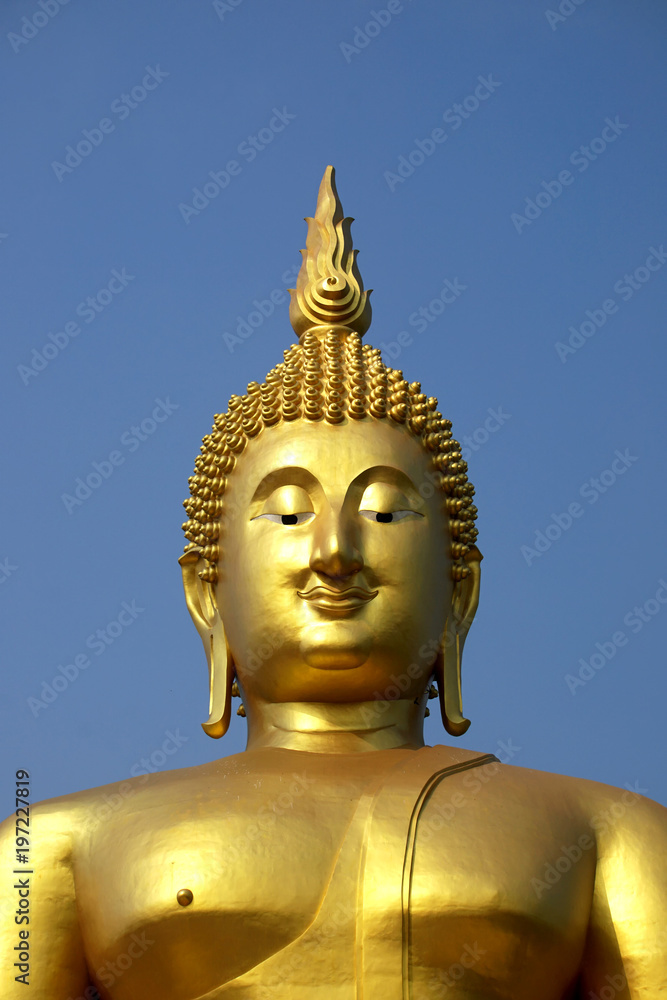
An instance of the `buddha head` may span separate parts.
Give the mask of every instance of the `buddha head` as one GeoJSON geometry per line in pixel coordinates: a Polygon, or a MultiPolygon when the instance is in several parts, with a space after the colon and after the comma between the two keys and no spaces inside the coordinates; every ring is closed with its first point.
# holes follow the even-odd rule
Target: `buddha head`
{"type": "Polygon", "coordinates": [[[481,555],[476,547],[475,509],[460,446],[433,398],[381,361],[381,352],[361,342],[371,322],[370,293],[364,290],[350,236],[351,219],[345,218],[335,187],[334,169],[326,168],[314,218],[307,219],[308,235],[296,289],[291,290],[290,319],[298,339],[262,383],[251,382],[243,396],[231,396],[227,413],[217,414],[196,460],[183,528],[188,542],[181,560],[188,608],[204,644],[209,666],[210,702],[206,733],[221,737],[229,726],[232,695],[240,695],[249,727],[258,708],[272,704],[364,704],[403,699],[425,717],[427,697],[438,692],[443,721],[450,735],[461,735],[469,727],[461,708],[461,659],[464,642],[477,607],[481,555]]]}

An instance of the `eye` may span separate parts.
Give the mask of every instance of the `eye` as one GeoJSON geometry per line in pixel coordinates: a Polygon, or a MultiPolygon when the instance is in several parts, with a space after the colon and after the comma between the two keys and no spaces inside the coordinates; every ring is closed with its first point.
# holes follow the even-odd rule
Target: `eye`
{"type": "Polygon", "coordinates": [[[305,490],[294,484],[278,487],[259,508],[260,512],[250,520],[266,519],[281,525],[292,526],[303,524],[314,516],[313,505],[311,499],[305,490]]]}
{"type": "Polygon", "coordinates": [[[401,510],[390,512],[382,512],[370,510],[360,510],[359,514],[366,519],[380,523],[390,523],[404,519],[407,517],[422,517],[423,515],[415,511],[409,510],[401,510]]]}
{"type": "Polygon", "coordinates": [[[300,512],[302,513],[279,514],[268,513],[259,515],[251,520],[266,519],[275,523],[285,525],[297,525],[305,523],[314,516],[314,512],[300,512]]]}
{"type": "Polygon", "coordinates": [[[359,504],[359,514],[368,520],[378,523],[392,523],[409,518],[420,517],[424,516],[414,507],[420,505],[409,498],[403,491],[393,484],[380,481],[369,483],[364,492],[359,504]]]}

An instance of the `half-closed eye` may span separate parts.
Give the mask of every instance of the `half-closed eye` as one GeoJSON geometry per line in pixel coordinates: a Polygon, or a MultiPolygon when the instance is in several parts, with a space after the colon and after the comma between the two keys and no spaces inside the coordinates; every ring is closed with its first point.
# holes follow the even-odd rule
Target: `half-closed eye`
{"type": "Polygon", "coordinates": [[[314,511],[306,512],[283,514],[263,513],[251,519],[253,520],[266,519],[274,523],[291,526],[292,525],[299,525],[305,523],[309,520],[314,517],[314,511]]]}
{"type": "Polygon", "coordinates": [[[358,514],[367,519],[379,523],[391,523],[402,520],[406,518],[418,518],[423,516],[421,513],[410,510],[401,510],[390,512],[382,512],[370,510],[360,510],[358,514]]]}

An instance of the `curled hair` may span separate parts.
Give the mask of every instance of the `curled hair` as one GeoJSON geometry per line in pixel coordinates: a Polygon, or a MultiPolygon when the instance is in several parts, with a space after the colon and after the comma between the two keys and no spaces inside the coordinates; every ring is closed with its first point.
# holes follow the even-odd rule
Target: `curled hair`
{"type": "Polygon", "coordinates": [[[182,525],[188,542],[185,552],[198,547],[206,565],[200,572],[201,579],[216,583],[220,546],[220,525],[227,479],[250,439],[280,420],[304,419],[338,424],[348,419],[390,420],[405,426],[431,456],[432,480],[443,493],[452,541],[452,576],[457,582],[469,574],[464,557],[477,538],[476,509],[472,502],[474,488],[467,478],[467,464],[463,461],[460,444],[452,437],[451,424],[437,409],[437,398],[424,395],[419,382],[407,383],[402,372],[383,365],[380,351],[362,343],[360,335],[345,327],[310,329],[284,353],[284,362],[271,370],[262,384],[251,382],[244,396],[231,396],[227,413],[215,415],[212,432],[204,437],[193,475],[189,480],[190,497],[183,502],[189,519],[182,525]]]}

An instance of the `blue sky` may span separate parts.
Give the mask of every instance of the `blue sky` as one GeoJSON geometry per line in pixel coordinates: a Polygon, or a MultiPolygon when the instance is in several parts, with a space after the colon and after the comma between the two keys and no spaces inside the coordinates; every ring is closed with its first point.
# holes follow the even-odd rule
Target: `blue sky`
{"type": "MultiPolygon", "coordinates": [[[[36,799],[125,778],[143,757],[159,768],[190,766],[243,748],[245,723],[237,717],[222,743],[210,741],[199,728],[207,707],[206,665],[184,605],[179,571],[181,504],[201,438],[229,398],[276,364],[292,337],[285,305],[276,304],[293,274],[324,167],[333,162],[366,285],[373,288],[374,320],[367,339],[434,395],[468,449],[485,561],[481,607],[466,649],[463,705],[473,724],[462,743],[496,753],[500,742],[515,748],[512,763],[623,785],[636,782],[652,797],[667,803],[664,732],[667,561],[664,519],[664,310],[667,275],[664,156],[666,10],[659,0],[557,3],[404,1],[159,3],[5,0],[1,14],[3,159],[0,251],[4,274],[1,394],[4,433],[0,592],[5,637],[2,681],[3,787],[9,813],[14,769],[29,768],[36,799]],[[30,710],[47,682],[88,659],[48,707],[30,710]],[[169,755],[160,750],[170,731],[178,736],[169,755]],[[94,473],[89,497],[75,487],[94,473]]],[[[426,722],[429,743],[447,741],[435,714],[426,722]]]]}

